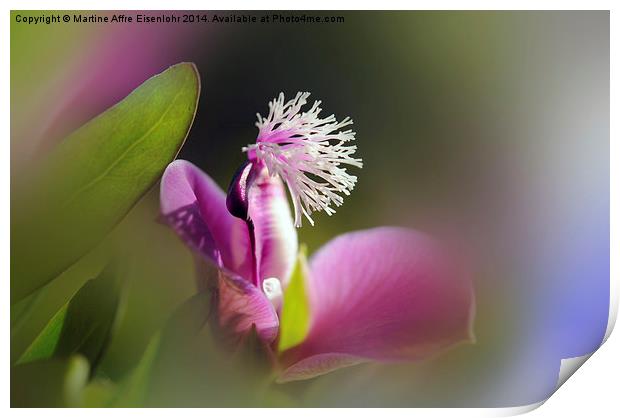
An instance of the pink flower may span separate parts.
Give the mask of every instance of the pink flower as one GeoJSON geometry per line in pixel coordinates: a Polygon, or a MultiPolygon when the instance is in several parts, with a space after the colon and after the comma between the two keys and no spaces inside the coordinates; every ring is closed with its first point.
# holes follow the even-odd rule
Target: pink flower
{"type": "MultiPolygon", "coordinates": [[[[254,326],[263,341],[272,345],[278,337],[282,300],[297,257],[298,247],[295,226],[301,226],[303,214],[312,225],[311,213],[315,211],[335,212],[331,205],[339,206],[355,185],[356,177],[349,174],[344,166],[362,167],[361,159],[353,158],[355,133],[340,129],[352,123],[348,118],[338,123],[334,116],[320,119],[320,102],[315,102],[308,112],[299,113],[309,94],[299,94],[286,104],[282,94],[271,103],[268,118],[258,117],[259,134],[256,143],[244,148],[249,157],[234,176],[227,195],[202,171],[187,161],[177,160],[168,166],[161,181],[161,211],[178,235],[199,255],[217,267],[218,324],[232,335],[242,336],[254,326]],[[295,214],[293,222],[283,182],[288,186],[295,214]]],[[[300,344],[280,354],[280,381],[306,379],[342,367],[368,361],[401,361],[420,360],[462,341],[471,341],[474,301],[471,283],[451,256],[429,236],[407,228],[382,227],[340,235],[325,245],[310,259],[306,287],[310,305],[310,323],[307,335],[300,344]]]]}

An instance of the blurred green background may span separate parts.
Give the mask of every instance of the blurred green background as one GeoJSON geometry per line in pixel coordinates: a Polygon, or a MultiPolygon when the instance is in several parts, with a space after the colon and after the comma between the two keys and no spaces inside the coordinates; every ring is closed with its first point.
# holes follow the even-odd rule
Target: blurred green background
{"type": "MultiPolygon", "coordinates": [[[[559,358],[552,354],[554,337],[539,327],[547,310],[553,311],[555,276],[533,273],[533,266],[554,264],[544,256],[552,245],[544,237],[559,237],[573,219],[608,220],[609,68],[609,13],[601,12],[334,12],[318,14],[345,16],[344,24],[89,24],[27,25],[15,23],[15,14],[36,15],[41,12],[11,12],[11,133],[12,187],[18,187],[21,176],[67,134],[124,97],[147,78],[180,61],[194,61],[201,75],[202,90],[195,122],[179,157],[194,162],[225,188],[244,157],[240,148],[256,140],[255,113],[267,113],[267,103],[281,91],[290,97],[298,91],[311,91],[312,98],[323,100],[324,113],[353,118],[363,170],[357,170],[358,186],[333,217],[317,214],[315,227],[304,225],[298,237],[313,252],[339,233],[382,225],[404,225],[437,235],[459,248],[471,266],[477,298],[476,344],[459,346],[422,364],[361,365],[280,389],[295,406],[508,406],[534,402],[548,396],[555,386],[559,358]],[[540,300],[541,286],[549,298],[540,300]]],[[[100,246],[36,295],[36,310],[11,325],[11,356],[14,361],[54,314],[85,281],[99,272],[108,251],[125,254],[127,261],[121,318],[98,372],[102,381],[119,382],[141,357],[151,337],[181,303],[195,293],[192,255],[168,228],[158,223],[158,188],[154,187],[100,246]]],[[[579,327],[591,330],[589,340],[598,341],[604,311],[598,311],[579,327]]],[[[608,275],[595,271],[594,299],[604,300],[608,275]]],[[[605,243],[605,223],[591,240],[605,243]]],[[[604,260],[584,260],[582,266],[604,264],[604,260]]],[[[584,229],[572,229],[576,241],[584,229]]]]}

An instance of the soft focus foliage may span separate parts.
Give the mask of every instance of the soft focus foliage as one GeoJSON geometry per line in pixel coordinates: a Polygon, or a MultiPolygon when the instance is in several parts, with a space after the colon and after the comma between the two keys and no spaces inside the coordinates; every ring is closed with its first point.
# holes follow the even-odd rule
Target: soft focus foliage
{"type": "Polygon", "coordinates": [[[63,306],[54,316],[39,335],[18,360],[18,364],[52,357],[65,357],[78,353],[84,356],[89,362],[93,371],[100,360],[110,339],[119,309],[120,297],[120,285],[117,271],[111,267],[107,267],[96,279],[89,280],[76,294],[67,305],[63,306]]]}
{"type": "Polygon", "coordinates": [[[199,92],[199,80],[194,64],[179,64],[148,80],[125,99],[76,131],[64,140],[43,163],[37,173],[29,173],[32,182],[16,192],[18,196],[13,204],[11,270],[11,301],[16,302],[43,286],[93,248],[150,188],[160,177],[164,168],[177,154],[187,135],[195,114],[199,92]]]}
{"type": "MultiPolygon", "coordinates": [[[[176,156],[191,126],[195,114],[199,93],[199,78],[194,64],[183,64],[174,66],[144,83],[121,102],[88,123],[65,139],[41,165],[41,170],[31,173],[20,185],[17,201],[11,206],[17,218],[13,224],[11,291],[12,300],[18,303],[12,313],[12,335],[17,337],[22,325],[36,310],[39,299],[49,293],[49,288],[40,289],[100,242],[114,225],[118,223],[159,178],[164,167],[176,156]]],[[[94,375],[108,347],[121,312],[121,289],[124,283],[118,268],[120,257],[109,254],[105,258],[116,258],[97,278],[87,281],[68,302],[61,307],[20,355],[12,352],[12,358],[18,358],[12,370],[12,405],[17,406],[79,406],[82,402],[82,389],[88,377],[94,375]]],[[[139,376],[130,382],[140,381],[139,376]]]]}
{"type": "Polygon", "coordinates": [[[88,361],[81,356],[77,355],[66,358],[56,358],[29,363],[16,366],[11,369],[11,407],[74,407],[82,405],[81,401],[82,391],[88,379],[89,373],[88,361]]]}

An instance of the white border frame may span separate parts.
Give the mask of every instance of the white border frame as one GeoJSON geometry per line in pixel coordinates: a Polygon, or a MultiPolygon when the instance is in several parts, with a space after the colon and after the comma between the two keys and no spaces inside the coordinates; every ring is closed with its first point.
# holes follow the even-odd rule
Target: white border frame
{"type": "MultiPolygon", "coordinates": [[[[125,9],[142,10],[154,9],[167,10],[262,10],[289,10],[293,4],[280,0],[248,1],[234,0],[215,2],[201,2],[197,0],[178,0],[171,2],[160,0],[111,0],[97,3],[72,0],[62,0],[54,2],[9,0],[3,2],[4,16],[0,21],[3,60],[1,66],[1,74],[3,98],[1,102],[2,134],[1,148],[3,159],[0,195],[6,196],[0,207],[0,228],[2,232],[1,265],[5,288],[3,293],[5,310],[10,306],[9,276],[10,254],[10,105],[10,50],[10,38],[9,11],[13,9],[22,10],[52,9],[69,10],[121,10],[125,9]]],[[[617,336],[605,342],[603,346],[593,354],[588,366],[579,371],[578,376],[571,379],[552,396],[544,407],[536,410],[534,416],[590,414],[594,416],[610,416],[609,411],[617,410],[617,374],[620,370],[619,350],[620,341],[617,336]]],[[[618,69],[618,18],[612,1],[554,1],[544,0],[500,1],[485,0],[463,2],[454,0],[438,1],[420,1],[386,0],[373,4],[367,1],[299,0],[293,5],[302,10],[395,10],[399,9],[430,10],[610,10],[611,75],[618,69]]],[[[610,214],[611,290],[610,315],[605,340],[609,337],[616,321],[618,308],[618,257],[620,253],[619,226],[616,215],[620,212],[618,201],[620,186],[618,179],[618,152],[617,123],[611,117],[610,136],[610,214]]],[[[382,409],[381,414],[410,417],[412,413],[427,416],[503,416],[523,413],[538,408],[542,403],[515,408],[481,409],[443,409],[439,408],[405,409],[382,409]]],[[[289,416],[292,412],[298,417],[314,417],[316,411],[309,409],[298,409],[293,412],[286,409],[269,410],[265,409],[218,409],[207,412],[223,418],[246,414],[265,416],[289,416]]],[[[10,315],[5,315],[2,324],[3,335],[7,337],[0,350],[4,359],[1,366],[3,378],[1,382],[0,393],[7,408],[10,404],[10,380],[9,355],[10,315]]],[[[111,412],[106,410],[58,410],[50,409],[43,412],[54,417],[83,416],[86,412],[96,416],[106,416],[111,412]]],[[[611,92],[610,115],[617,114],[618,83],[616,78],[611,76],[610,85],[611,92]]],[[[205,412],[200,409],[182,409],[174,412],[202,418],[205,412]]],[[[150,415],[166,417],[171,413],[164,409],[148,409],[150,415]]],[[[29,415],[32,411],[27,409],[12,409],[10,413],[19,416],[29,415]]],[[[365,409],[354,412],[358,414],[377,414],[376,409],[365,409]]],[[[327,409],[320,412],[334,415],[343,413],[340,409],[327,409]]],[[[133,415],[132,410],[116,410],[114,414],[133,415]]]]}

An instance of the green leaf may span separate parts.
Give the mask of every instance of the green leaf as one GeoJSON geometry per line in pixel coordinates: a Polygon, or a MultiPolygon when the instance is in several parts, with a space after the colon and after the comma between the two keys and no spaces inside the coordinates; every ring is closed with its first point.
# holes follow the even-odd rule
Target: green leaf
{"type": "Polygon", "coordinates": [[[36,360],[45,359],[51,357],[55,351],[66,316],[67,312],[67,305],[64,305],[52,318],[32,343],[26,350],[18,360],[16,364],[28,363],[36,360]]]}
{"type": "Polygon", "coordinates": [[[11,307],[11,334],[12,354],[13,352],[13,338],[19,334],[19,333],[28,322],[32,315],[36,306],[40,303],[41,296],[45,293],[45,289],[41,289],[38,291],[31,294],[26,298],[17,303],[11,307]]]}
{"type": "Polygon", "coordinates": [[[111,256],[107,246],[101,246],[78,261],[47,286],[40,289],[18,303],[11,306],[11,315],[15,307],[32,301],[32,307],[18,319],[15,325],[11,324],[11,364],[15,364],[42,331],[54,315],[63,308],[87,281],[98,276],[108,263],[111,256]]]}
{"type": "Polygon", "coordinates": [[[78,353],[85,356],[94,371],[108,343],[119,311],[120,293],[120,286],[115,267],[109,266],[96,278],[88,281],[63,308],[59,310],[18,360],[17,365],[51,357],[66,357],[78,353]]]}
{"type": "Polygon", "coordinates": [[[306,278],[308,274],[306,256],[306,249],[305,245],[301,245],[296,264],[288,286],[284,293],[283,306],[280,321],[280,336],[278,348],[280,352],[299,344],[306,337],[308,330],[310,316],[310,309],[306,291],[306,278]]]}
{"type": "Polygon", "coordinates": [[[63,407],[80,406],[81,402],[82,390],[88,379],[89,373],[89,363],[83,356],[75,355],[67,358],[59,358],[37,361],[31,363],[19,365],[11,368],[11,407],[63,407]]]}
{"type": "Polygon", "coordinates": [[[115,265],[107,266],[98,278],[89,281],[82,287],[68,305],[66,317],[54,352],[54,356],[67,356],[74,353],[80,353],[88,359],[92,369],[96,368],[109,342],[119,311],[121,287],[115,265]]]}
{"type": "Polygon", "coordinates": [[[12,198],[11,253],[11,303],[17,302],[48,283],[90,250],[121,220],[140,198],[157,182],[168,163],[174,159],[181,147],[191,127],[196,110],[200,87],[198,72],[192,63],[183,63],[174,66],[145,82],[122,101],[90,121],[66,138],[43,163],[32,166],[32,172],[20,176],[20,186],[12,198]]]}

